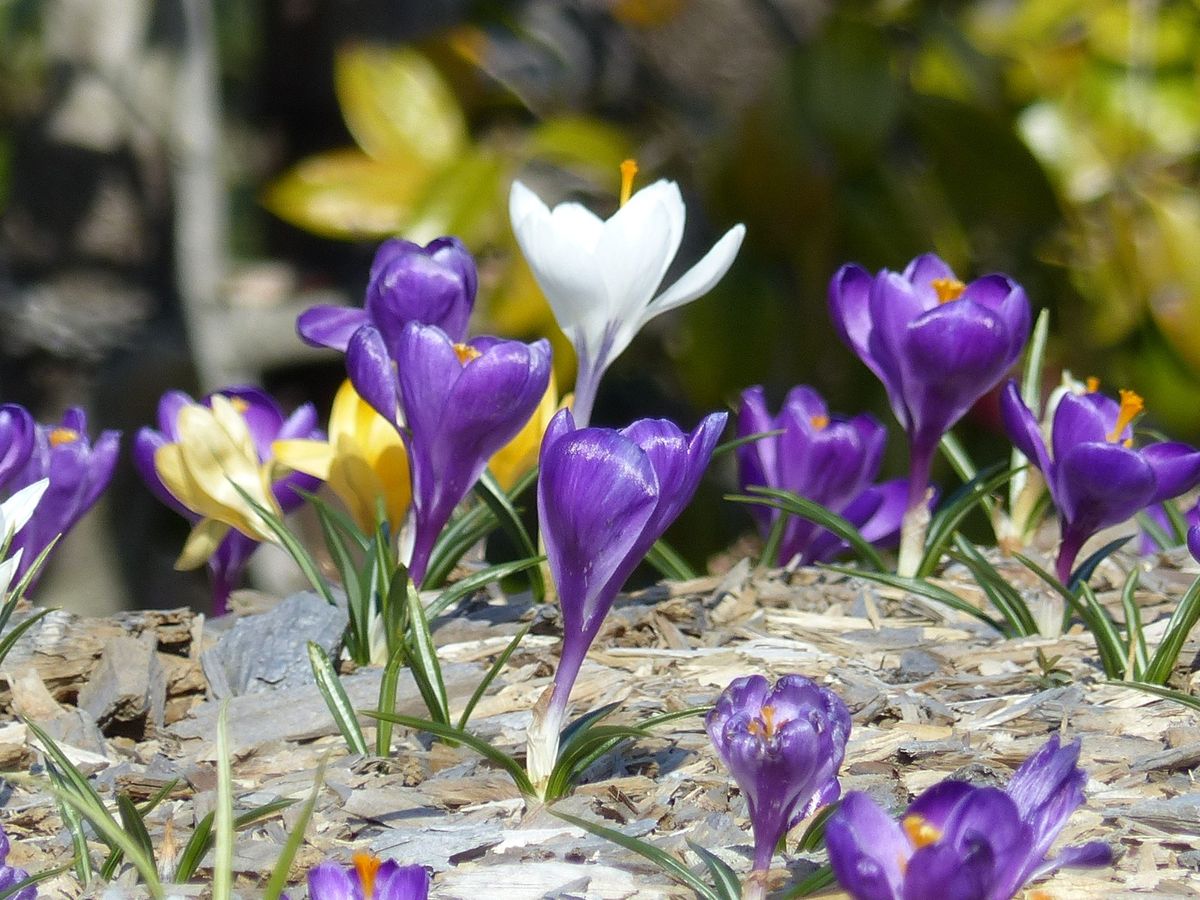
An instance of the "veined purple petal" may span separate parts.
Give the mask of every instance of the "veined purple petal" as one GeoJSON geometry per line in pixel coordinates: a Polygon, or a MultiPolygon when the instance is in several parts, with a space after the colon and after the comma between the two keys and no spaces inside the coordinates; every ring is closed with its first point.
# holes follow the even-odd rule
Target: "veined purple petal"
{"type": "Polygon", "coordinates": [[[389,240],[380,247],[372,267],[364,307],[369,321],[382,332],[387,346],[395,348],[406,325],[415,322],[439,327],[455,341],[463,341],[474,302],[477,279],[474,261],[457,238],[441,238],[424,247],[399,239],[389,240]]]}
{"type": "Polygon", "coordinates": [[[924,309],[934,309],[939,303],[938,295],[933,285],[934,280],[957,280],[954,271],[936,253],[927,253],[914,258],[905,268],[903,276],[912,286],[914,292],[921,302],[924,309]]]}
{"type": "Polygon", "coordinates": [[[23,407],[17,404],[2,404],[0,408],[0,485],[4,485],[12,475],[23,467],[28,460],[33,448],[35,424],[31,414],[23,407]]]}
{"type": "Polygon", "coordinates": [[[913,851],[912,847],[899,825],[864,792],[850,792],[843,799],[838,809],[827,821],[825,835],[830,864],[839,883],[856,900],[899,900],[903,896],[904,870],[913,851]]]}
{"type": "Polygon", "coordinates": [[[1070,448],[1062,459],[1056,460],[1057,500],[1061,514],[1076,532],[1092,534],[1101,529],[1127,520],[1151,501],[1156,489],[1154,472],[1138,451],[1110,443],[1083,443],[1070,448]]]}
{"type": "Polygon", "coordinates": [[[1051,432],[1051,442],[1054,460],[1062,461],[1069,449],[1081,443],[1107,443],[1109,434],[1115,425],[1118,411],[1117,404],[1101,394],[1089,394],[1079,395],[1068,393],[1062,397],[1055,412],[1051,432]]]}
{"type": "Polygon", "coordinates": [[[1021,398],[1016,382],[1010,379],[1001,392],[1000,403],[1002,419],[1006,433],[1018,449],[1045,475],[1053,490],[1052,475],[1053,471],[1052,462],[1037,420],[1021,398]]]}
{"type": "Polygon", "coordinates": [[[1161,442],[1146,446],[1141,451],[1142,457],[1154,472],[1156,488],[1151,502],[1160,502],[1177,496],[1195,487],[1200,481],[1200,452],[1188,445],[1176,442],[1161,442]]]}
{"type": "Polygon", "coordinates": [[[976,834],[965,846],[957,847],[940,842],[917,850],[909,861],[909,868],[904,879],[903,900],[996,900],[1005,895],[993,894],[990,889],[994,881],[997,863],[993,849],[982,834],[976,834]]]}
{"type": "Polygon", "coordinates": [[[148,427],[142,427],[135,436],[132,451],[132,459],[135,467],[143,481],[158,500],[186,518],[194,521],[195,516],[168,491],[158,475],[154,462],[154,455],[157,449],[171,442],[162,433],[148,427]]]}
{"type": "Polygon", "coordinates": [[[1200,561],[1200,525],[1189,527],[1186,541],[1189,551],[1195,560],[1200,561]]]}
{"type": "Polygon", "coordinates": [[[873,322],[869,302],[873,279],[867,271],[853,263],[841,267],[834,275],[829,286],[828,299],[833,324],[842,339],[876,375],[887,385],[887,379],[882,368],[873,355],[870,345],[870,336],[873,329],[873,322]]]}
{"type": "Polygon", "coordinates": [[[355,873],[343,866],[333,862],[325,862],[310,868],[307,879],[310,900],[364,900],[361,884],[355,873]]]}
{"type": "Polygon", "coordinates": [[[400,866],[392,859],[383,863],[375,875],[372,900],[427,900],[430,880],[426,869],[419,865],[400,866]]]}
{"type": "Polygon", "coordinates": [[[909,807],[905,815],[918,815],[939,831],[944,831],[951,816],[957,806],[978,788],[968,782],[948,779],[937,783],[926,789],[909,807]]]}
{"type": "Polygon", "coordinates": [[[346,364],[348,376],[356,392],[382,416],[395,424],[400,410],[400,398],[393,361],[389,355],[379,331],[371,326],[362,326],[352,337],[346,351],[346,364]]]}
{"type": "Polygon", "coordinates": [[[192,397],[183,391],[169,390],[161,396],[157,409],[157,415],[158,427],[166,441],[172,443],[177,442],[179,438],[178,423],[178,416],[182,409],[195,403],[192,397]]]}
{"type": "MultiPolygon", "coordinates": [[[[753,485],[779,487],[775,475],[777,468],[777,448],[780,442],[773,438],[762,438],[753,442],[738,446],[735,450],[738,466],[740,487],[744,490],[753,485]]],[[[765,392],[761,386],[754,386],[742,392],[736,427],[736,437],[740,438],[775,430],[776,425],[766,406],[765,392]]],[[[755,520],[760,532],[765,536],[771,524],[779,515],[779,511],[765,506],[755,504],[747,506],[747,510],[755,520]]]]}
{"type": "Polygon", "coordinates": [[[363,309],[324,305],[312,307],[299,315],[297,321],[297,332],[303,341],[312,346],[327,348],[345,352],[351,337],[358,328],[370,323],[369,315],[363,309]]]}
{"type": "Polygon", "coordinates": [[[925,312],[924,304],[910,283],[900,275],[884,270],[877,275],[870,288],[869,305],[872,326],[869,336],[869,351],[879,367],[879,376],[885,387],[894,413],[904,428],[910,431],[914,425],[909,397],[910,386],[913,376],[910,363],[906,356],[909,325],[925,312]]]}

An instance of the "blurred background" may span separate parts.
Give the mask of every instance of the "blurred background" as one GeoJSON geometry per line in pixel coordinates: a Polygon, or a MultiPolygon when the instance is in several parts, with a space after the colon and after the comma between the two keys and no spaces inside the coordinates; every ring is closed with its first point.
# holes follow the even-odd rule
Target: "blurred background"
{"type": "MultiPolygon", "coordinates": [[[[75,403],[89,408],[93,428],[123,428],[126,445],[171,386],[199,393],[246,380],[267,385],[287,407],[312,399],[324,414],[342,373],[339,359],[299,345],[294,315],[314,302],[360,303],[374,246],[389,234],[420,241],[457,233],[478,256],[483,281],[473,331],[554,339],[561,383],[570,384],[574,361],[514,244],[506,215],[509,184],[518,175],[550,202],[576,197],[604,216],[615,209],[621,158],[638,158],[642,184],[661,176],[679,181],[689,208],[680,272],[736,221],[749,232],[735,267],[712,294],[653,323],[609,371],[594,419],[618,426],[639,415],[671,415],[689,428],[703,411],[733,406],[742,387],[762,382],[776,403],[794,383],[814,384],[840,413],[871,409],[892,426],[879,385],[833,334],[824,305],[828,278],[843,261],[900,269],[916,254],[936,249],[964,278],[1002,269],[1054,316],[1048,376],[1063,367],[1145,395],[1151,423],[1182,439],[1200,439],[1200,3],[1195,0],[882,0],[530,0],[514,3],[419,0],[0,0],[0,399],[25,403],[45,422],[75,403]]],[[[126,459],[105,501],[59,551],[41,600],[105,609],[206,603],[203,581],[170,570],[187,527],[143,490],[126,459]]],[[[746,514],[719,500],[734,478],[722,468],[668,538],[699,566],[750,530],[746,514]]],[[[979,459],[1000,455],[994,412],[985,401],[963,431],[979,459]]],[[[894,432],[885,473],[902,473],[906,452],[894,432]]]]}

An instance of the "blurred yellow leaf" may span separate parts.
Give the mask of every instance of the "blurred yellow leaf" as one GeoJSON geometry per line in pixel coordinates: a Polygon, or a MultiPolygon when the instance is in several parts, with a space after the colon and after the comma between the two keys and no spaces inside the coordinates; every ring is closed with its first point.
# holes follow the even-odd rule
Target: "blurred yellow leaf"
{"type": "Polygon", "coordinates": [[[351,45],[338,50],[334,68],[335,87],[344,119],[354,139],[367,154],[379,160],[409,160],[415,158],[431,165],[447,163],[462,151],[467,142],[467,132],[462,111],[450,88],[432,63],[421,53],[410,49],[365,45],[351,45]]]}
{"type": "Polygon", "coordinates": [[[502,226],[507,227],[506,207],[501,200],[510,177],[510,164],[486,149],[472,149],[442,168],[426,182],[420,194],[408,212],[404,227],[405,238],[422,244],[445,234],[456,234],[469,246],[479,246],[491,242],[502,226]]]}
{"type": "Polygon", "coordinates": [[[1144,242],[1143,272],[1147,282],[1147,295],[1151,314],[1172,348],[1194,373],[1200,374],[1200,256],[1196,253],[1200,245],[1200,203],[1192,192],[1177,189],[1146,198],[1159,233],[1144,242]]]}
{"type": "Polygon", "coordinates": [[[403,229],[414,205],[429,181],[431,174],[426,164],[420,159],[379,161],[353,149],[332,151],[306,158],[269,185],[262,201],[269,210],[288,222],[318,235],[338,239],[380,238],[393,235],[403,229]]]}
{"type": "Polygon", "coordinates": [[[632,141],[621,130],[598,119],[582,116],[565,116],[547,120],[533,127],[529,132],[527,154],[530,158],[549,161],[562,166],[584,168],[588,175],[599,177],[604,185],[616,193],[620,186],[619,164],[633,153],[632,141]]]}

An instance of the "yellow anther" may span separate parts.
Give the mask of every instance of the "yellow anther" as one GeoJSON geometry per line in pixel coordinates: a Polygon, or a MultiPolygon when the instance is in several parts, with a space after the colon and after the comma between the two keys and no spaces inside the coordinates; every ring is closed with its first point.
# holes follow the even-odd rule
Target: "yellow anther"
{"type": "Polygon", "coordinates": [[[56,427],[48,434],[48,440],[51,447],[56,447],[65,444],[74,442],[80,440],[80,434],[76,431],[72,429],[64,427],[56,427]]]}
{"type": "Polygon", "coordinates": [[[939,303],[945,303],[958,299],[964,292],[967,285],[955,278],[938,278],[932,280],[931,284],[938,297],[939,303]]]}
{"type": "Polygon", "coordinates": [[[1100,379],[1095,376],[1088,376],[1086,380],[1086,393],[1094,393],[1098,391],[1100,386],[1100,379]]]}
{"type": "Polygon", "coordinates": [[[464,364],[481,356],[482,355],[480,351],[466,344],[456,343],[454,347],[455,352],[461,364],[464,364]]]}
{"type": "Polygon", "coordinates": [[[747,731],[754,736],[767,739],[771,739],[775,734],[777,726],[774,720],[774,711],[772,707],[768,706],[763,706],[760,712],[760,716],[756,719],[751,721],[747,727],[747,731]]]}
{"type": "Polygon", "coordinates": [[[920,815],[912,814],[904,817],[900,823],[915,850],[937,842],[943,834],[920,815]]]}
{"type": "Polygon", "coordinates": [[[626,159],[620,164],[621,180],[620,205],[623,206],[632,197],[634,179],[639,170],[637,162],[633,159],[626,159]]]}
{"type": "Polygon", "coordinates": [[[363,852],[353,854],[352,860],[362,886],[364,900],[370,900],[373,896],[373,886],[376,875],[382,863],[380,859],[372,854],[363,852]]]}
{"type": "Polygon", "coordinates": [[[810,424],[818,431],[825,429],[829,425],[830,421],[829,417],[825,415],[818,415],[810,417],[810,424]]]}
{"type": "Polygon", "coordinates": [[[230,404],[237,413],[243,414],[249,410],[250,404],[243,398],[235,396],[227,398],[230,404]]]}
{"type": "Polygon", "coordinates": [[[1132,421],[1137,416],[1144,410],[1144,399],[1133,390],[1119,389],[1120,406],[1115,425],[1107,437],[1108,442],[1117,442],[1126,428],[1132,421]]]}

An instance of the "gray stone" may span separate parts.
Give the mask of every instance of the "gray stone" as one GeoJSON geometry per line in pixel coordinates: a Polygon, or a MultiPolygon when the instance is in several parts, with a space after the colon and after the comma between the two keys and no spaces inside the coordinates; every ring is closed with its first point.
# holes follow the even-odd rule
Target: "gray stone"
{"type": "Polygon", "coordinates": [[[313,591],[291,595],[265,613],[240,619],[220,638],[215,646],[201,654],[201,663],[213,695],[216,699],[310,684],[314,681],[306,645],[310,640],[322,647],[331,658],[336,659],[347,622],[347,613],[343,607],[330,605],[313,591]]]}
{"type": "Polygon", "coordinates": [[[122,636],[111,638],[106,643],[99,663],[78,694],[78,706],[106,733],[123,733],[130,737],[142,738],[162,728],[166,693],[166,677],[155,650],[156,642],[151,634],[141,638],[122,636]]]}

